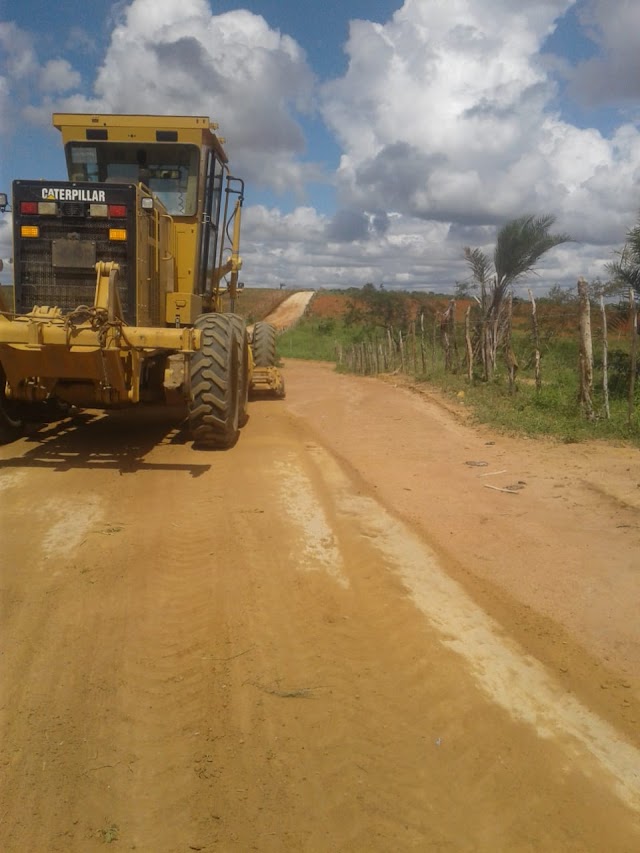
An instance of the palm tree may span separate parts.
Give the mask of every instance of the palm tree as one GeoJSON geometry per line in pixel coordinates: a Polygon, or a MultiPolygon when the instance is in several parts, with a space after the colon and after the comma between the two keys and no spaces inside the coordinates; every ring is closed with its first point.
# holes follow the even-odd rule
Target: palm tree
{"type": "Polygon", "coordinates": [[[640,220],[633,229],[627,232],[627,240],[623,248],[619,253],[619,260],[608,264],[607,269],[611,276],[611,283],[616,290],[623,290],[633,289],[638,297],[640,297],[640,220]]]}
{"type": "Polygon", "coordinates": [[[535,267],[543,255],[554,247],[571,239],[567,234],[551,234],[550,230],[556,219],[551,215],[536,216],[525,215],[508,222],[498,232],[492,263],[481,249],[464,248],[465,258],[471,270],[472,278],[480,288],[480,303],[482,311],[481,342],[481,353],[485,379],[490,379],[495,369],[498,351],[507,330],[505,304],[507,293],[516,281],[527,274],[535,271],[535,267]]]}

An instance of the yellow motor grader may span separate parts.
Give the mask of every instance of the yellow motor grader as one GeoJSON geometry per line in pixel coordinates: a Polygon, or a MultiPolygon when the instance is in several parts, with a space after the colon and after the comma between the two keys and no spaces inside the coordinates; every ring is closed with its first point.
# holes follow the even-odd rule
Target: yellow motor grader
{"type": "Polygon", "coordinates": [[[204,117],[54,114],[53,125],[61,131],[69,181],[18,180],[13,182],[14,252],[14,311],[0,304],[0,443],[19,436],[24,422],[47,405],[108,409],[143,403],[164,403],[181,396],[186,400],[191,430],[196,446],[231,447],[247,417],[247,402],[250,391],[284,395],[284,385],[275,361],[275,329],[266,323],[256,323],[250,342],[244,320],[234,312],[238,295],[239,250],[244,181],[231,175],[217,126],[204,117]],[[222,312],[223,300],[231,311],[222,312]]]}

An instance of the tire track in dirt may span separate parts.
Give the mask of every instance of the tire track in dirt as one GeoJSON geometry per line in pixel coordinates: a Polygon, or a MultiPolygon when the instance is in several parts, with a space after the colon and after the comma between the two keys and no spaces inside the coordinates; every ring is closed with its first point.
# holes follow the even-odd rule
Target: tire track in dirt
{"type": "MultiPolygon", "coordinates": [[[[77,802],[74,792],[80,774],[75,757],[85,752],[87,725],[76,711],[90,690],[102,691],[104,675],[91,668],[77,669],[75,658],[78,647],[91,657],[98,647],[104,614],[96,611],[91,632],[86,628],[87,602],[83,593],[88,588],[90,540],[101,517],[101,502],[91,490],[78,488],[74,498],[51,498],[34,508],[21,489],[2,505],[3,545],[2,586],[8,602],[2,613],[3,673],[19,673],[16,679],[3,674],[2,709],[2,762],[11,786],[11,798],[2,797],[2,810],[6,835],[5,850],[25,849],[17,839],[37,826],[36,835],[45,827],[59,827],[29,849],[68,850],[78,819],[77,802]],[[59,795],[54,798],[34,798],[34,792],[55,783],[59,795]],[[23,804],[31,803],[25,822],[23,804]],[[69,548],[67,534],[76,549],[69,548]]],[[[28,476],[37,494],[51,495],[46,471],[32,471],[28,476]]],[[[25,476],[18,476],[14,481],[24,487],[25,476]]]]}
{"type": "MultiPolygon", "coordinates": [[[[547,767],[559,761],[553,754],[561,741],[569,759],[576,764],[590,751],[612,774],[619,797],[633,807],[638,807],[638,753],[622,741],[612,729],[572,700],[566,700],[533,660],[509,650],[508,642],[500,638],[497,627],[490,625],[456,585],[446,580],[435,564],[434,555],[405,527],[396,522],[371,498],[360,496],[328,454],[308,444],[308,448],[343,520],[348,519],[349,537],[353,536],[353,527],[374,546],[367,570],[375,575],[375,566],[381,562],[399,575],[414,600],[436,629],[435,643],[465,656],[479,649],[479,655],[471,657],[473,679],[494,702],[501,704],[519,722],[536,723],[535,733],[520,734],[518,740],[551,736],[545,725],[553,728],[556,741],[549,749],[549,763],[537,767],[541,790],[549,787],[547,767]],[[495,661],[506,658],[510,672],[506,673],[495,667],[495,661]],[[438,595],[438,587],[443,585],[447,595],[438,595]],[[531,689],[523,688],[529,678],[532,682],[531,689]],[[560,707],[554,710],[554,700],[560,700],[560,707]],[[568,740],[580,740],[578,747],[568,740]],[[480,671],[473,664],[482,663],[480,671]]],[[[413,768],[408,787],[416,788],[415,745],[424,741],[424,733],[401,725],[417,717],[406,713],[406,697],[415,694],[417,685],[429,685],[438,666],[426,673],[425,639],[422,635],[422,646],[405,645],[398,659],[388,663],[382,670],[393,672],[401,688],[387,698],[393,712],[394,729],[398,739],[388,771],[396,784],[403,779],[400,743],[414,744],[407,756],[407,768],[413,768]],[[394,697],[402,697],[401,704],[395,707],[394,697]],[[407,666],[413,659],[417,666],[407,666]]],[[[405,612],[399,622],[400,606],[396,596],[376,594],[375,602],[392,602],[388,608],[378,609],[372,624],[379,626],[381,636],[406,638],[409,615],[405,612]]],[[[451,687],[449,683],[439,701],[425,694],[418,704],[432,713],[434,709],[444,710],[451,705],[451,687]]],[[[429,796],[417,797],[413,811],[417,820],[427,812],[434,795],[429,785],[429,796]]],[[[468,699],[471,727],[476,728],[477,699],[468,699]]],[[[361,598],[357,609],[360,614],[367,613],[372,603],[361,598]]],[[[600,775],[597,769],[586,766],[582,760],[583,771],[587,778],[600,775]]],[[[354,565],[345,554],[347,536],[340,540],[345,566],[354,565]]],[[[403,796],[403,819],[407,819],[411,798],[403,796]]],[[[362,719],[350,732],[368,731],[362,719]]],[[[369,731],[366,741],[368,754],[374,741],[369,731]]],[[[571,785],[576,785],[576,770],[571,769],[571,785]]],[[[379,813],[385,814],[384,803],[378,802],[379,813]]],[[[505,720],[498,729],[504,731],[510,726],[505,720]]],[[[441,722],[440,731],[447,732],[450,727],[441,722]]],[[[370,720],[375,712],[373,706],[365,718],[370,720]]],[[[499,770],[489,761],[489,773],[499,770]]],[[[437,658],[448,657],[440,647],[437,658]]],[[[345,778],[345,767],[340,767],[338,773],[345,778]]],[[[453,672],[458,668],[453,660],[450,667],[453,672]]],[[[349,657],[353,660],[354,649],[350,646],[349,657]]],[[[440,744],[443,739],[439,736],[432,742],[440,744]]],[[[358,586],[350,576],[351,587],[358,586]]]]}
{"type": "Polygon", "coordinates": [[[216,715],[210,712],[219,700],[220,686],[210,683],[210,662],[223,642],[224,628],[215,618],[215,559],[211,552],[211,511],[217,502],[199,490],[187,526],[167,512],[164,497],[160,494],[148,509],[155,522],[142,531],[137,544],[141,553],[124,588],[130,609],[124,620],[123,641],[126,651],[122,666],[122,679],[129,688],[116,698],[117,717],[111,729],[114,742],[125,747],[120,773],[112,798],[104,789],[98,793],[103,802],[111,800],[110,813],[139,849],[160,850],[180,837],[187,842],[197,830],[200,817],[198,793],[213,775],[206,742],[216,715]],[[144,555],[154,555],[150,561],[144,555]]]}
{"type": "Polygon", "coordinates": [[[352,485],[329,454],[319,448],[310,448],[326,480],[330,480],[338,508],[364,528],[363,532],[373,540],[391,568],[398,573],[416,604],[442,636],[442,643],[466,660],[477,683],[491,700],[507,710],[514,718],[533,726],[540,737],[576,741],[565,745],[571,757],[575,759],[582,753],[590,753],[611,776],[620,797],[630,806],[640,812],[640,752],[622,739],[612,727],[591,713],[575,699],[566,696],[558,683],[532,658],[502,636],[498,628],[444,572],[435,554],[407,527],[394,519],[372,498],[354,494],[352,485]]]}

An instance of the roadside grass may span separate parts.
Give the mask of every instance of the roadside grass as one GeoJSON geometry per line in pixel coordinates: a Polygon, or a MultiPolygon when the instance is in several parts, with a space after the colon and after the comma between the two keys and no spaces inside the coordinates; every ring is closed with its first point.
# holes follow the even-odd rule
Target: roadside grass
{"type": "MultiPolygon", "coordinates": [[[[513,344],[520,366],[514,392],[510,393],[506,368],[499,363],[493,382],[484,382],[477,374],[469,384],[463,363],[453,372],[445,372],[441,347],[426,344],[425,360],[426,370],[421,369],[421,357],[416,358],[420,369],[408,373],[418,384],[430,385],[440,390],[459,406],[464,406],[477,421],[509,433],[536,436],[551,436],[568,443],[592,439],[628,441],[640,446],[640,380],[637,384],[635,413],[629,425],[628,418],[628,353],[621,342],[616,342],[609,355],[610,419],[605,418],[600,351],[596,341],[593,401],[595,419],[588,421],[581,410],[578,398],[578,343],[570,338],[558,338],[544,347],[541,366],[542,386],[539,392],[535,386],[531,340],[525,333],[515,333],[513,344]]],[[[337,364],[338,352],[369,339],[370,331],[358,324],[345,324],[341,318],[320,318],[304,317],[299,323],[279,336],[278,349],[280,357],[334,362],[341,371],[347,369],[337,364]]],[[[459,341],[458,350],[462,361],[463,348],[459,341]]]]}
{"type": "Polygon", "coordinates": [[[486,383],[476,375],[470,384],[464,370],[453,373],[444,372],[444,364],[437,362],[423,375],[415,376],[417,382],[429,382],[468,408],[476,420],[507,432],[532,436],[552,436],[567,443],[596,439],[629,441],[640,446],[640,387],[636,387],[635,410],[630,423],[628,417],[628,364],[623,350],[614,350],[619,355],[610,361],[609,386],[610,417],[606,419],[602,381],[601,359],[595,358],[593,400],[594,420],[587,420],[580,406],[578,395],[578,344],[571,340],[559,340],[547,347],[542,359],[541,369],[542,387],[537,391],[529,345],[523,337],[515,336],[514,343],[522,367],[518,372],[514,392],[510,391],[506,369],[499,365],[493,380],[486,383]]]}
{"type": "Polygon", "coordinates": [[[517,381],[515,393],[510,393],[506,377],[498,375],[492,383],[477,381],[470,385],[464,376],[437,372],[426,377],[416,376],[417,383],[429,382],[470,410],[477,421],[513,434],[523,434],[531,436],[552,436],[569,444],[589,439],[622,440],[640,444],[640,417],[637,412],[630,426],[628,422],[628,405],[626,400],[616,396],[610,400],[610,419],[605,417],[602,395],[594,392],[594,420],[588,421],[581,411],[578,399],[576,378],[559,375],[556,379],[546,378],[540,391],[536,390],[534,381],[524,377],[517,381]]]}
{"type": "Polygon", "coordinates": [[[335,362],[340,347],[344,348],[360,342],[364,337],[364,332],[360,327],[346,326],[342,319],[334,318],[303,317],[297,324],[281,333],[278,338],[278,352],[280,357],[335,362]]]}

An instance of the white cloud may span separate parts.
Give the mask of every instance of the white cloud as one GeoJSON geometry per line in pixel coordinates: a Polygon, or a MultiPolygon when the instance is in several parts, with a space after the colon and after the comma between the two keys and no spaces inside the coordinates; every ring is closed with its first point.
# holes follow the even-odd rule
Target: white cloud
{"type": "Polygon", "coordinates": [[[42,68],[40,72],[40,87],[42,91],[54,93],[63,93],[81,84],[81,77],[79,73],[73,69],[71,65],[67,60],[58,58],[47,62],[42,68]]]}
{"type": "Polygon", "coordinates": [[[0,47],[4,55],[3,61],[5,74],[10,78],[18,80],[26,79],[37,70],[38,65],[33,43],[33,37],[12,22],[0,22],[0,47]]]}
{"type": "Polygon", "coordinates": [[[332,237],[329,219],[308,207],[301,207],[288,214],[261,206],[253,206],[246,210],[243,222],[243,256],[245,263],[243,274],[247,286],[277,286],[281,283],[312,287],[341,287],[360,286],[370,282],[388,286],[417,287],[427,289],[452,288],[455,283],[452,271],[460,254],[458,243],[448,241],[449,226],[443,223],[429,222],[396,214],[390,214],[384,234],[366,232],[361,239],[346,243],[332,237]]]}
{"type": "Polygon", "coordinates": [[[66,59],[60,58],[53,59],[41,64],[37,54],[33,35],[11,22],[0,22],[0,49],[3,55],[3,74],[0,78],[0,135],[9,136],[16,132],[23,116],[33,114],[42,115],[42,105],[36,106],[30,103],[36,90],[45,93],[46,116],[44,123],[49,124],[51,112],[51,101],[47,93],[62,93],[80,85],[81,81],[80,75],[66,59]]]}
{"type": "Polygon", "coordinates": [[[13,113],[10,85],[8,77],[0,76],[0,137],[8,133],[12,125],[13,113]]]}
{"type": "Polygon", "coordinates": [[[640,30],[640,4],[635,0],[616,0],[613,5],[610,0],[588,0],[580,11],[580,18],[588,35],[599,49],[598,55],[581,63],[569,75],[572,82],[572,91],[586,103],[594,105],[622,102],[632,103],[636,108],[640,93],[640,65],[638,50],[638,34],[640,30]]]}
{"type": "Polygon", "coordinates": [[[623,234],[635,205],[635,193],[640,165],[640,135],[636,127],[627,124],[609,140],[595,129],[579,129],[564,121],[550,106],[558,91],[540,58],[539,50],[559,19],[575,0],[558,0],[522,6],[505,0],[453,0],[447,4],[408,0],[386,26],[364,21],[352,22],[348,44],[349,68],[345,76],[324,87],[323,115],[344,147],[339,173],[343,203],[355,209],[391,206],[413,216],[442,222],[498,223],[528,211],[556,213],[559,226],[581,240],[607,243],[623,234]]]}

